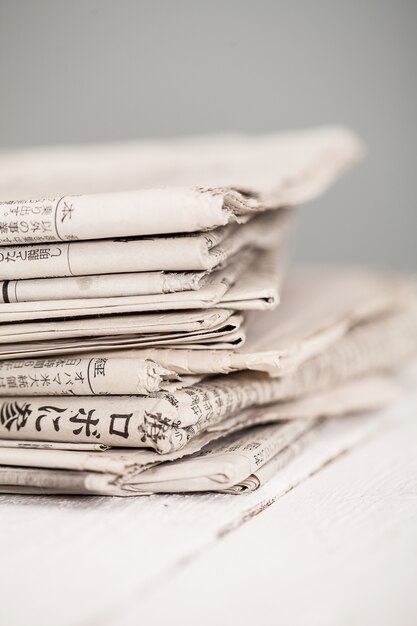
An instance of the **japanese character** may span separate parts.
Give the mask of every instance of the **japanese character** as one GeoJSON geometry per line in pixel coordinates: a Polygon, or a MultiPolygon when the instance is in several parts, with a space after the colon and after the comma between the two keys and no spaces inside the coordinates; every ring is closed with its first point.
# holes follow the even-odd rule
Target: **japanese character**
{"type": "Polygon", "coordinates": [[[62,211],[61,220],[61,224],[68,216],[68,219],[71,219],[73,211],[74,211],[72,204],[68,204],[70,203],[64,201],[64,207],[62,211]]]}
{"type": "Polygon", "coordinates": [[[94,362],[94,378],[100,375],[104,376],[105,374],[105,366],[108,359],[106,358],[97,358],[94,362]]]}
{"type": "Polygon", "coordinates": [[[25,403],[19,404],[19,402],[6,402],[1,406],[0,413],[0,422],[6,429],[10,431],[13,425],[16,426],[16,430],[18,431],[26,426],[27,421],[32,412],[29,403],[25,403]]]}
{"type": "Polygon", "coordinates": [[[41,374],[41,382],[43,387],[48,386],[50,386],[51,383],[50,376],[49,374],[41,374]]]}
{"type": "Polygon", "coordinates": [[[130,420],[133,414],[134,413],[128,414],[111,414],[110,419],[109,434],[119,436],[126,439],[129,437],[129,433],[128,429],[130,420]],[[120,425],[120,429],[115,428],[116,422],[120,425]]]}
{"type": "Polygon", "coordinates": [[[25,388],[29,386],[28,384],[27,375],[18,375],[18,384],[20,388],[25,388]]]}
{"type": "Polygon", "coordinates": [[[145,411],[144,416],[143,425],[139,426],[138,430],[143,433],[141,441],[145,443],[148,437],[155,442],[166,438],[166,433],[169,428],[177,428],[180,424],[180,422],[172,423],[169,417],[162,417],[162,413],[158,412],[154,414],[145,411]]]}
{"type": "Polygon", "coordinates": [[[75,381],[79,381],[79,382],[83,383],[85,379],[82,374],[82,371],[75,373],[75,381]]]}
{"type": "Polygon", "coordinates": [[[53,412],[58,413],[58,416],[52,418],[53,425],[56,432],[59,432],[60,428],[59,421],[62,415],[66,410],[65,408],[61,408],[50,405],[47,405],[39,407],[39,415],[36,421],[35,425],[37,430],[41,431],[41,420],[46,417],[45,413],[48,414],[53,412]]]}
{"type": "Polygon", "coordinates": [[[97,426],[99,422],[99,418],[93,419],[92,415],[95,411],[95,409],[89,410],[87,415],[85,409],[81,408],[75,416],[71,417],[69,421],[77,424],[81,424],[80,427],[73,430],[73,434],[80,435],[85,428],[85,436],[88,437],[93,436],[100,439],[100,435],[97,430],[92,431],[91,428],[93,426],[97,426]],[[78,417],[79,415],[84,417],[78,417]]]}

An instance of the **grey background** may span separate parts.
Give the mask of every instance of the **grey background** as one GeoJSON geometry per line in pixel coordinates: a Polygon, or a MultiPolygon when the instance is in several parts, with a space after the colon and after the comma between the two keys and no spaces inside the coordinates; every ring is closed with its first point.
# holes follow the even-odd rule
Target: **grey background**
{"type": "Polygon", "coordinates": [[[83,142],[196,133],[224,130],[265,131],[337,122],[348,124],[360,133],[369,146],[369,157],[340,181],[325,197],[301,209],[294,254],[298,260],[354,261],[416,269],[417,130],[416,116],[417,2],[402,0],[296,0],[285,2],[281,0],[140,1],[128,0],[0,0],[0,147],[67,142],[83,142]]]}

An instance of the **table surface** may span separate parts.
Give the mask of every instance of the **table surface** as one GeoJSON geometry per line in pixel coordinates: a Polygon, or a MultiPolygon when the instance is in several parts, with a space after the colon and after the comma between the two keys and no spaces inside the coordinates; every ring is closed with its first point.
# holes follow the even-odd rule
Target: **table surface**
{"type": "Polygon", "coordinates": [[[268,484],[252,494],[237,496],[216,494],[127,498],[0,496],[0,624],[8,625],[123,626],[137,624],[197,624],[230,623],[253,624],[260,619],[282,624],[337,625],[417,625],[417,367],[406,374],[407,394],[395,405],[382,413],[329,422],[322,433],[268,484]]]}

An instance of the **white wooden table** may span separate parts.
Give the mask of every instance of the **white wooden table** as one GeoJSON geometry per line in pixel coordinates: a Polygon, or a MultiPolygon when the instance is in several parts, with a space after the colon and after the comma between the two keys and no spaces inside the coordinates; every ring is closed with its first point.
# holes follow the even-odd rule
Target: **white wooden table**
{"type": "MultiPolygon", "coordinates": [[[[113,626],[147,624],[254,624],[262,622],[278,624],[397,626],[417,624],[417,396],[412,391],[395,407],[379,415],[330,423],[325,437],[316,440],[265,487],[247,496],[203,495],[128,498],[0,497],[0,622],[2,626],[50,625],[113,626]]],[[[408,376],[409,388],[417,387],[416,371],[408,376]]]]}

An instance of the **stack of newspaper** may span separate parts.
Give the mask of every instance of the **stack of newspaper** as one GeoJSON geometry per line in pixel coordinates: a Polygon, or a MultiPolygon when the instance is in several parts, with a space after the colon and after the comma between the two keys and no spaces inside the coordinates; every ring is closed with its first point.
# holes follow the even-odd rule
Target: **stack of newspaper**
{"type": "Polygon", "coordinates": [[[112,146],[39,150],[0,155],[0,493],[129,495],[164,492],[223,491],[236,494],[260,486],[316,433],[324,419],[379,408],[394,398],[398,388],[388,373],[417,351],[417,302],[414,281],[391,274],[347,268],[311,268],[285,273],[285,246],[295,205],[316,198],[362,152],[358,140],[344,128],[326,128],[297,133],[260,137],[231,136],[112,146]]]}

